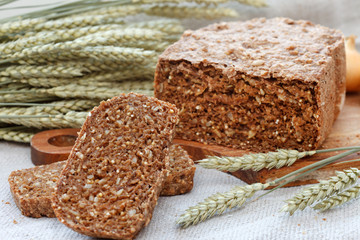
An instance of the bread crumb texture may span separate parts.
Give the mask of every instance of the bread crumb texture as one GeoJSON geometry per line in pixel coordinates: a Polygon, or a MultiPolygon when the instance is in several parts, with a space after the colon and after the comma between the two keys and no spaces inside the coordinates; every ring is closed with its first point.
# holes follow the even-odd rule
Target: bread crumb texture
{"type": "Polygon", "coordinates": [[[95,108],[87,118],[80,132],[64,169],[57,184],[52,205],[57,218],[67,226],[80,233],[95,237],[121,239],[133,239],[141,228],[149,223],[169,167],[169,147],[174,134],[174,128],[178,120],[178,110],[171,104],[147,96],[131,93],[122,95],[101,103],[99,107],[95,108]]]}

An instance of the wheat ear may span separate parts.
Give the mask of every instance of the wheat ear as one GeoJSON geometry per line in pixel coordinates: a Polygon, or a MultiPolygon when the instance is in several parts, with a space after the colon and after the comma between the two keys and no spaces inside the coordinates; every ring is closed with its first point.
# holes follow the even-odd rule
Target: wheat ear
{"type": "Polygon", "coordinates": [[[224,17],[237,17],[238,15],[236,11],[232,9],[225,8],[209,7],[184,7],[165,5],[167,6],[153,6],[148,9],[144,9],[144,12],[149,15],[158,16],[168,17],[173,18],[185,18],[214,19],[224,17]]]}
{"type": "Polygon", "coordinates": [[[243,205],[247,199],[251,198],[257,191],[267,188],[270,185],[268,184],[255,183],[244,187],[237,186],[227,192],[214,194],[204,200],[205,201],[200,202],[194,206],[190,207],[181,215],[177,221],[178,224],[185,228],[191,225],[194,225],[207,219],[211,217],[216,214],[221,214],[227,209],[231,209],[235,207],[239,207],[243,205]]]}
{"type": "Polygon", "coordinates": [[[47,21],[33,26],[35,26],[32,30],[39,31],[61,29],[81,27],[109,24],[123,24],[124,20],[121,18],[104,15],[91,15],[89,16],[84,16],[70,17],[62,18],[57,20],[47,21]]]}
{"type": "Polygon", "coordinates": [[[33,27],[39,24],[43,24],[46,20],[45,18],[35,18],[31,19],[27,19],[23,20],[15,21],[4,23],[0,25],[0,35],[6,35],[23,31],[33,27]]]}
{"type": "Polygon", "coordinates": [[[339,206],[349,201],[358,197],[359,197],[360,193],[360,185],[356,185],[356,186],[350,188],[340,193],[334,195],[315,205],[313,208],[322,212],[333,208],[337,206],[339,206]]]}
{"type": "Polygon", "coordinates": [[[29,143],[34,134],[38,132],[40,130],[22,127],[9,127],[7,128],[0,128],[0,139],[2,139],[8,141],[20,142],[25,143],[29,143]]]}
{"type": "MultiPolygon", "coordinates": [[[[218,5],[216,4],[226,3],[230,1],[231,0],[133,0],[133,2],[144,3],[144,4],[149,3],[176,3],[191,2],[195,2],[199,4],[205,4],[210,5],[208,4],[213,4],[218,5]]],[[[265,0],[236,0],[237,2],[248,5],[256,7],[263,7],[267,6],[267,4],[265,0]]]]}
{"type": "Polygon", "coordinates": [[[0,49],[1,55],[10,54],[21,51],[25,48],[30,48],[36,46],[52,43],[59,42],[69,41],[91,34],[98,33],[104,31],[115,30],[119,30],[125,28],[121,25],[110,24],[112,25],[107,25],[84,27],[80,28],[64,29],[51,31],[35,32],[27,33],[20,39],[2,44],[0,44],[0,49]]]}
{"type": "Polygon", "coordinates": [[[285,201],[287,203],[282,207],[281,211],[288,212],[292,215],[297,209],[303,210],[307,207],[313,204],[314,202],[325,199],[325,198],[341,191],[355,183],[360,175],[360,171],[356,168],[352,168],[347,170],[341,171],[336,171],[336,175],[327,180],[320,181],[320,183],[306,188],[302,190],[293,197],[285,201]]]}
{"type": "Polygon", "coordinates": [[[22,79],[20,78],[29,78],[40,77],[44,78],[49,77],[71,77],[82,76],[85,72],[89,72],[89,70],[83,67],[73,67],[57,65],[51,66],[53,65],[48,65],[44,66],[11,66],[6,68],[0,72],[0,76],[22,79]]]}

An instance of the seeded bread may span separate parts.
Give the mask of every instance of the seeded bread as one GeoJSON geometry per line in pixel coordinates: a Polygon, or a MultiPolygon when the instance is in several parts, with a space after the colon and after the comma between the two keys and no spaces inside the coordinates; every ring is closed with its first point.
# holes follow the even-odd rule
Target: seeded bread
{"type": "Polygon", "coordinates": [[[56,217],[51,206],[51,198],[58,180],[61,172],[65,165],[65,161],[57,162],[47,165],[37,166],[32,168],[14,171],[10,174],[8,179],[12,196],[17,206],[25,216],[39,218],[43,216],[50,217],[56,217]]]}
{"type": "MultiPolygon", "coordinates": [[[[51,198],[60,175],[67,161],[60,161],[48,165],[36,166],[32,168],[14,171],[10,174],[9,179],[10,188],[14,201],[24,216],[39,218],[42,217],[56,217],[51,206],[51,198]]],[[[193,178],[195,170],[195,166],[193,161],[185,150],[178,145],[171,145],[169,152],[170,164],[169,174],[166,178],[163,188],[160,195],[165,196],[184,194],[192,190],[193,184],[193,178]]]]}
{"type": "Polygon", "coordinates": [[[160,99],[175,104],[179,110],[180,122],[175,130],[177,138],[255,151],[273,150],[280,148],[307,150],[318,148],[329,133],[334,121],[338,115],[345,98],[345,66],[344,37],[339,31],[313,24],[307,21],[295,21],[285,18],[265,19],[261,18],[242,22],[219,23],[194,31],[186,31],[180,40],[167,48],[158,61],[155,77],[155,96],[160,99]]]}
{"type": "Polygon", "coordinates": [[[160,195],[165,196],[170,196],[182,194],[186,193],[191,191],[193,187],[193,179],[195,172],[195,166],[193,161],[185,150],[180,146],[175,144],[170,147],[170,152],[169,156],[170,160],[170,167],[169,172],[160,195]]]}
{"type": "Polygon", "coordinates": [[[149,223],[154,208],[163,186],[169,166],[169,147],[174,134],[174,128],[178,121],[178,110],[171,104],[147,96],[132,93],[121,95],[104,102],[92,110],[81,128],[80,132],[58,181],[52,201],[52,206],[57,218],[68,227],[78,232],[92,237],[122,239],[133,239],[141,229],[149,223]]]}

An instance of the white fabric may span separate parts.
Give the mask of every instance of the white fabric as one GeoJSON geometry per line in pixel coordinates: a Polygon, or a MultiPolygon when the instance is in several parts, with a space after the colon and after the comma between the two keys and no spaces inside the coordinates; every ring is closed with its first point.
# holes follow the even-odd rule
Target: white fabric
{"type": "MultiPolygon", "coordinates": [[[[360,239],[360,200],[355,201],[325,213],[318,213],[310,209],[295,213],[292,217],[277,211],[283,206],[283,201],[289,198],[301,188],[297,187],[278,190],[255,202],[249,204],[235,211],[229,212],[187,229],[181,229],[176,226],[175,221],[184,210],[214,193],[230,190],[234,185],[245,185],[245,183],[229,175],[212,170],[206,170],[198,167],[195,177],[195,185],[191,193],[179,196],[169,197],[161,197],[154,212],[152,220],[148,226],[140,232],[137,239],[190,239],[204,240],[211,239],[326,239],[360,239]]],[[[30,147],[25,144],[10,143],[2,141],[0,145],[0,239],[35,239],[39,240],[64,239],[91,239],[69,229],[55,219],[44,218],[36,219],[22,216],[15,204],[10,193],[7,178],[11,171],[34,166],[30,159],[30,147]]],[[[342,30],[346,35],[353,34],[360,36],[360,12],[360,1],[356,0],[339,1],[335,0],[301,0],[291,1],[269,0],[269,7],[264,9],[254,9],[250,7],[240,7],[234,4],[240,13],[240,19],[244,20],[262,16],[272,17],[277,16],[286,16],[295,19],[307,19],[320,24],[342,30]]],[[[208,24],[203,22],[185,21],[188,27],[194,28],[208,24]]],[[[33,4],[46,2],[38,0],[30,2],[33,4]]],[[[18,5],[24,2],[27,6],[30,1],[19,1],[18,5]]],[[[16,12],[8,12],[4,15],[14,14],[16,12]]]]}

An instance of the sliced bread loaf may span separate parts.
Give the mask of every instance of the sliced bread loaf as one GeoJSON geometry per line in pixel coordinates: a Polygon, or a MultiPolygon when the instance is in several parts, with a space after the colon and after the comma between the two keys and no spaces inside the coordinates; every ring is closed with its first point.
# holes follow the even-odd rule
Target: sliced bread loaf
{"type": "MultiPolygon", "coordinates": [[[[60,161],[48,165],[36,166],[32,168],[14,171],[10,174],[9,179],[10,189],[16,204],[24,216],[39,218],[42,217],[56,217],[51,206],[51,198],[60,175],[67,161],[60,161]]],[[[193,178],[195,171],[195,166],[193,161],[185,150],[178,145],[171,145],[169,152],[170,164],[169,172],[160,195],[165,196],[184,194],[192,190],[193,184],[193,178]]]]}

